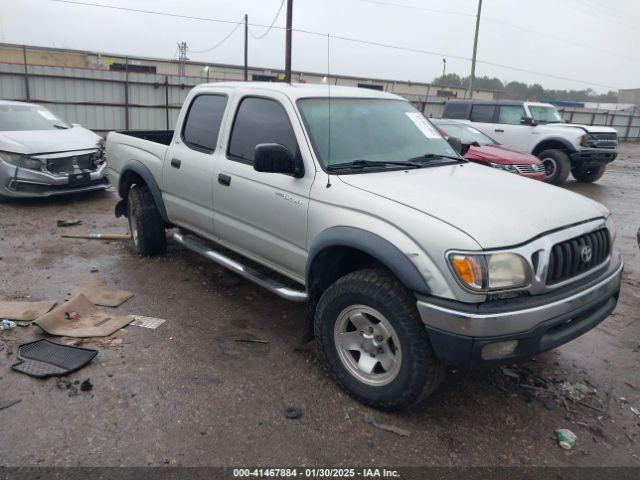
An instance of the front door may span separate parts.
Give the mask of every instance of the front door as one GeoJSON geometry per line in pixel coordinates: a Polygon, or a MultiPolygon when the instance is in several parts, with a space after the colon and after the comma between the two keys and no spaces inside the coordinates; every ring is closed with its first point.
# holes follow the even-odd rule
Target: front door
{"type": "Polygon", "coordinates": [[[306,260],[307,214],[309,201],[309,194],[315,173],[315,168],[308,149],[300,122],[290,101],[286,96],[278,93],[270,93],[268,98],[260,95],[259,91],[254,95],[248,94],[235,100],[236,112],[227,138],[226,155],[221,157],[217,166],[214,199],[215,214],[214,219],[215,229],[221,243],[271,266],[275,269],[298,280],[303,280],[306,260]],[[253,164],[255,146],[263,143],[277,143],[285,146],[303,163],[305,172],[302,178],[281,174],[254,171],[253,164]]]}

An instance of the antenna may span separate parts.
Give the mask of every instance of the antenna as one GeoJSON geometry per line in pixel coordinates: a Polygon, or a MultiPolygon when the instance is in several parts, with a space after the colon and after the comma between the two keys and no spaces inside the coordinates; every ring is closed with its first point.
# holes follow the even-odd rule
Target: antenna
{"type": "MultiPolygon", "coordinates": [[[[327,34],[327,74],[328,100],[328,157],[327,166],[331,165],[331,91],[330,84],[331,86],[330,73],[330,34],[327,34]]],[[[328,173],[326,188],[330,188],[331,186],[330,172],[327,170],[327,175],[328,173]]]]}

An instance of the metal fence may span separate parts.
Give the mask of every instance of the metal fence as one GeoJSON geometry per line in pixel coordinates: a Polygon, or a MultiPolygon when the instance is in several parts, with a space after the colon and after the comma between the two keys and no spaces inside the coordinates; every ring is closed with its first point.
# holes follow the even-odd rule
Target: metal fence
{"type": "MultiPolygon", "coordinates": [[[[173,129],[181,107],[189,91],[195,86],[210,80],[206,77],[114,71],[95,68],[79,68],[13,63],[0,63],[0,98],[5,99],[29,101],[43,105],[71,123],[78,123],[103,135],[112,130],[133,129],[173,129]]],[[[640,117],[629,113],[565,108],[560,110],[565,120],[577,123],[611,126],[617,130],[621,139],[640,140],[640,117]]],[[[423,96],[409,95],[408,99],[428,117],[440,118],[446,100],[433,96],[423,96]]]]}

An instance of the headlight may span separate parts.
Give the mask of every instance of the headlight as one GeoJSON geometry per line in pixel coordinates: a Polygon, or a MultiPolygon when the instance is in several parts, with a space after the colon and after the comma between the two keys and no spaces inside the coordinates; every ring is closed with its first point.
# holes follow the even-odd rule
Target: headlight
{"type": "Polygon", "coordinates": [[[41,170],[43,163],[39,160],[30,158],[24,155],[6,152],[0,152],[0,159],[7,163],[11,165],[33,170],[41,170]]]}
{"type": "Polygon", "coordinates": [[[590,147],[594,147],[597,143],[597,139],[595,138],[590,134],[585,134],[581,136],[580,144],[581,146],[590,147]]]}
{"type": "Polygon", "coordinates": [[[612,215],[611,215],[607,218],[606,223],[608,231],[609,230],[612,242],[615,241],[617,234],[617,228],[612,215]]]}
{"type": "Polygon", "coordinates": [[[481,292],[519,288],[528,285],[531,279],[531,270],[524,258],[519,255],[511,253],[499,253],[482,255],[453,253],[448,258],[453,271],[460,282],[469,289],[481,292]]]}
{"type": "Polygon", "coordinates": [[[510,172],[511,173],[518,173],[517,169],[512,165],[508,164],[503,164],[491,163],[490,161],[490,165],[494,168],[510,172]]]}

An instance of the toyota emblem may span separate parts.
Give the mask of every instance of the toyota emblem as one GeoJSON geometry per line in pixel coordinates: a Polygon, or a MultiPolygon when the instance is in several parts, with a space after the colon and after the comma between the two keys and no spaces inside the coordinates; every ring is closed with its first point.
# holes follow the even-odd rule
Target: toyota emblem
{"type": "Polygon", "coordinates": [[[592,248],[586,245],[582,247],[580,254],[581,258],[584,263],[588,263],[592,258],[592,248]]]}

